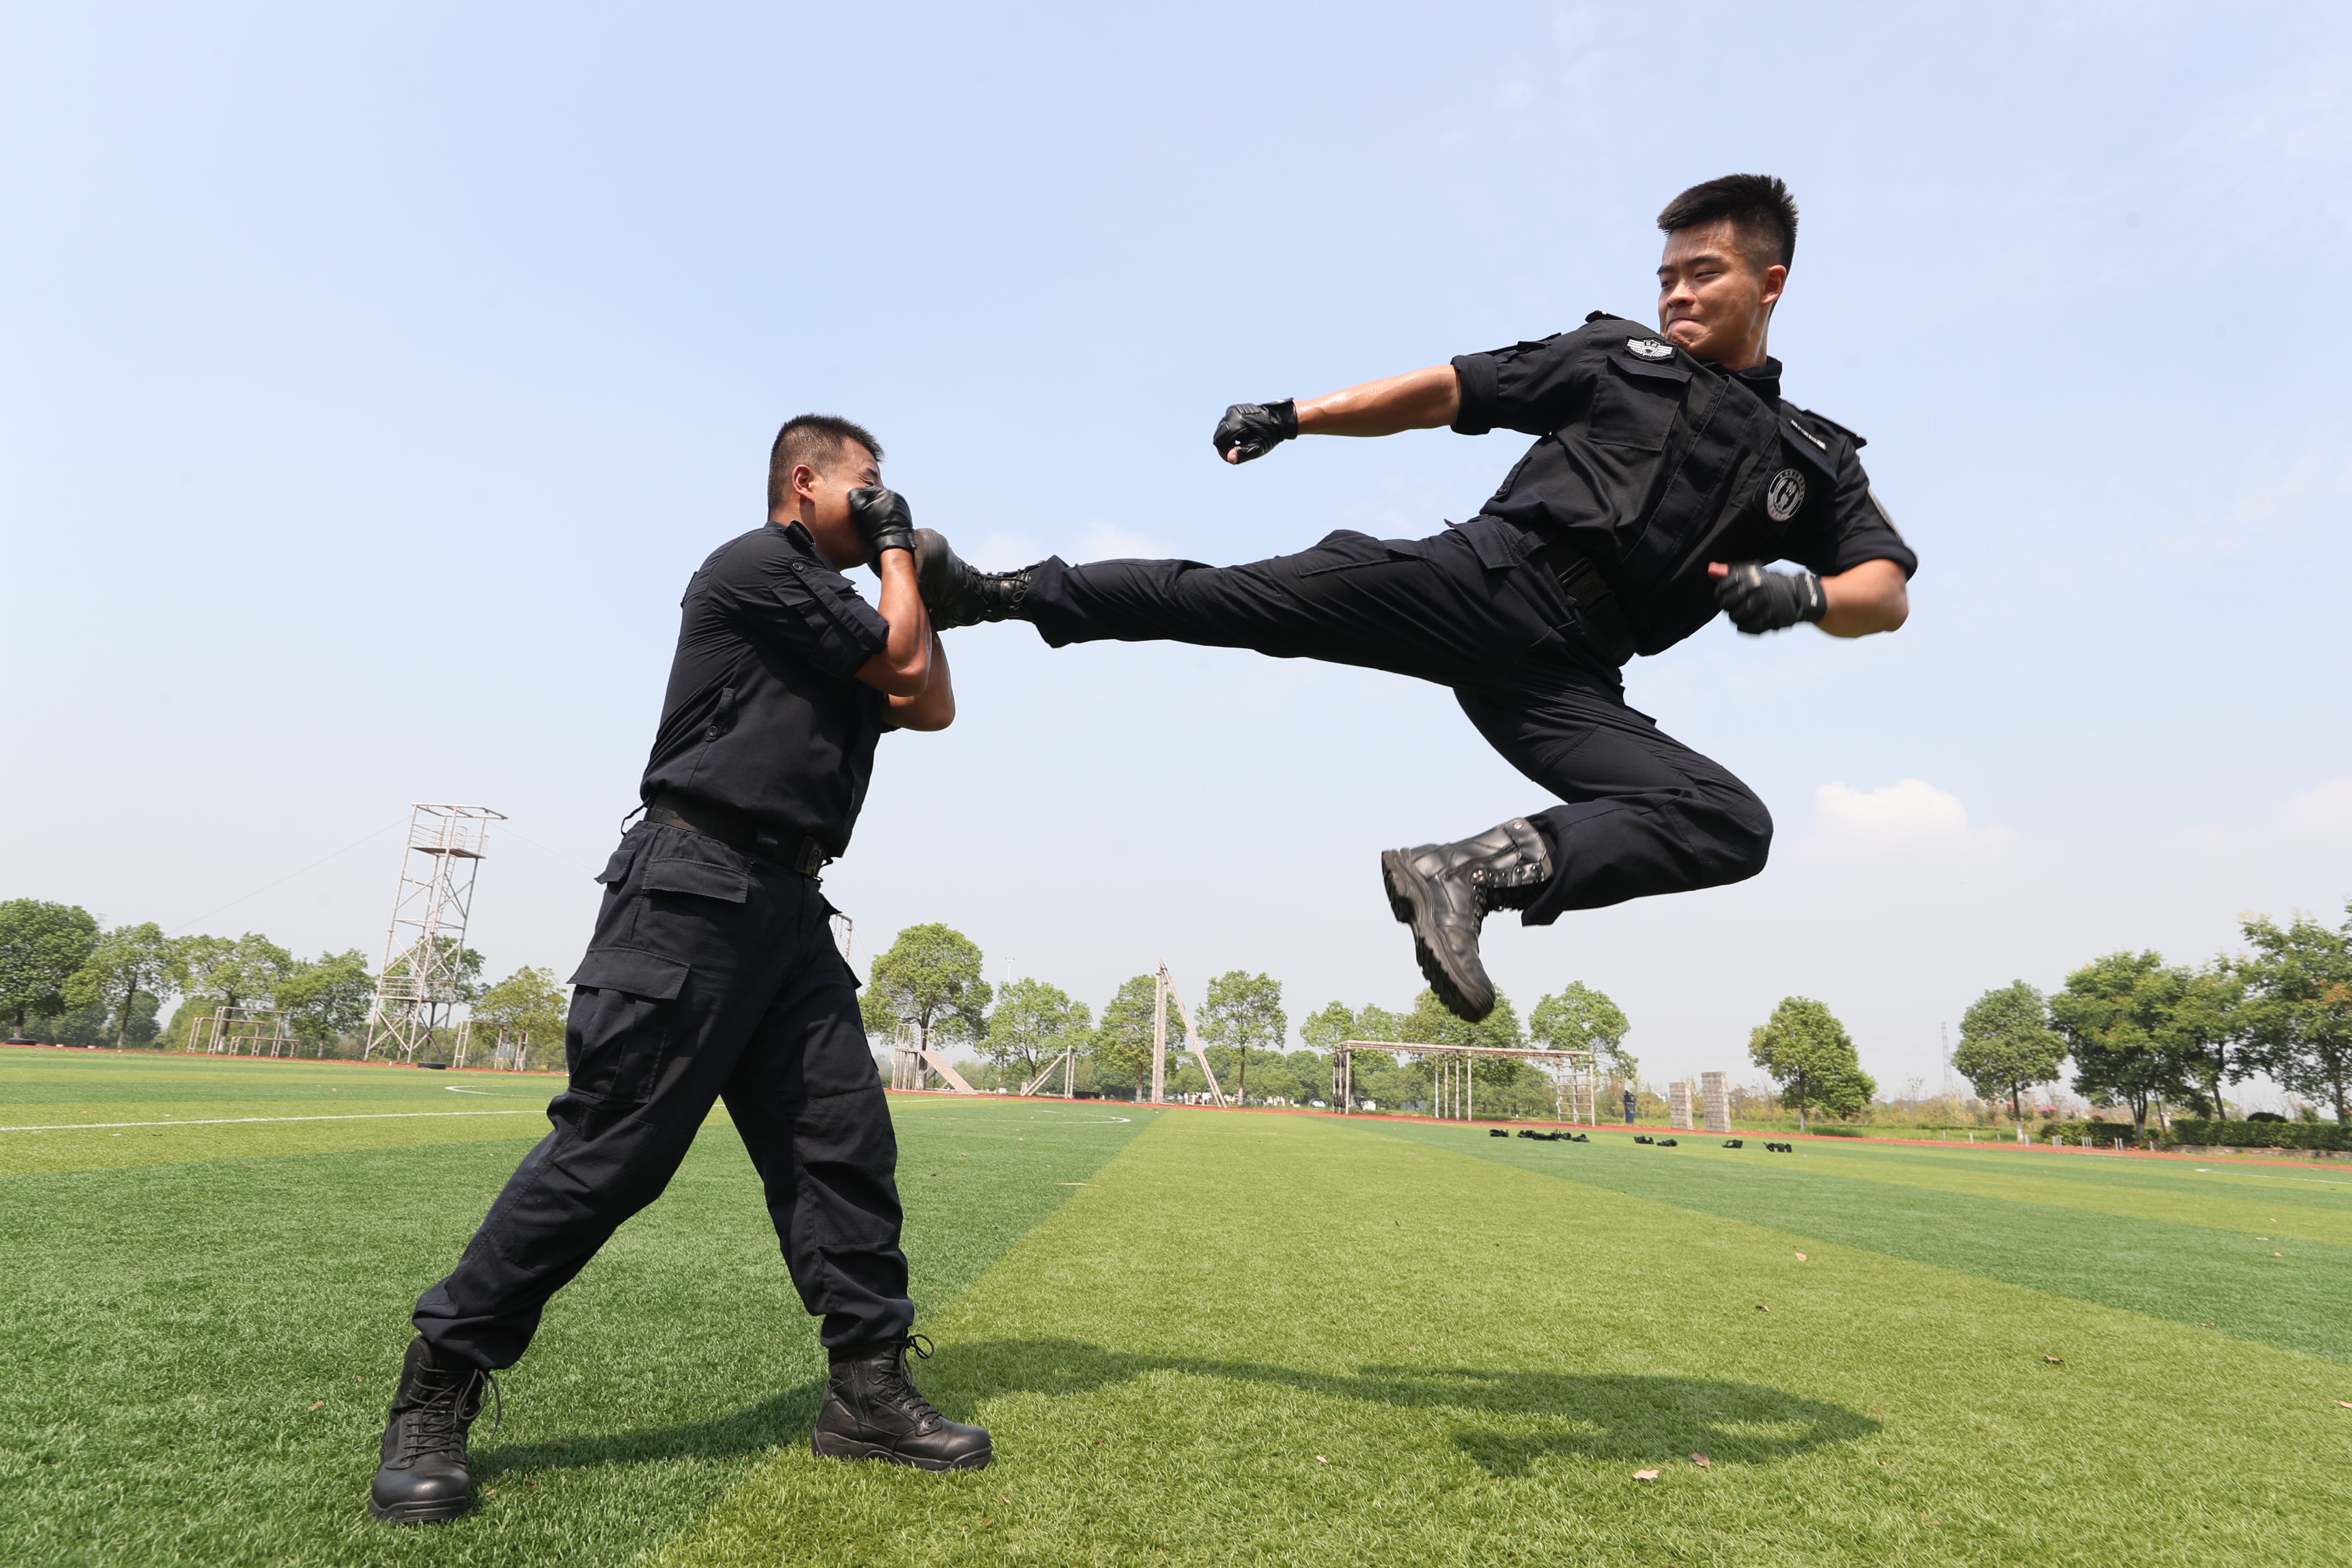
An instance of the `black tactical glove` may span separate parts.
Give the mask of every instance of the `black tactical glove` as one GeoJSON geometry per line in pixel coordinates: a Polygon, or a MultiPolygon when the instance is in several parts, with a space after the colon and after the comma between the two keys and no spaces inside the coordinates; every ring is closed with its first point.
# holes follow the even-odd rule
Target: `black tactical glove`
{"type": "Polygon", "coordinates": [[[1753,636],[1786,628],[1801,621],[1819,622],[1827,611],[1826,595],[1820,577],[1809,572],[1789,574],[1770,571],[1758,562],[1730,564],[1728,574],[1716,584],[1717,599],[1738,630],[1753,636]]]}
{"type": "Polygon", "coordinates": [[[1229,407],[1216,427],[1212,438],[1219,456],[1242,463],[1262,457],[1281,442],[1294,438],[1300,433],[1294,401],[1287,399],[1266,405],[1236,405],[1229,407]]]}
{"type": "Polygon", "coordinates": [[[849,496],[852,521],[872,553],[872,563],[878,574],[881,555],[887,550],[904,550],[912,554],[915,545],[910,510],[904,498],[891,489],[879,486],[853,490],[849,496]]]}

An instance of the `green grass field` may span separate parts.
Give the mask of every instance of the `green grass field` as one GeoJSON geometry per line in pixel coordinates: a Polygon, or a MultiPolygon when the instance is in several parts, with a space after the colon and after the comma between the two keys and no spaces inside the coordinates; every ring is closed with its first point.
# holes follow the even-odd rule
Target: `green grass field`
{"type": "Polygon", "coordinates": [[[1811,1141],[1788,1156],[1686,1135],[1679,1148],[1531,1142],[1434,1123],[910,1097],[896,1100],[921,1327],[940,1346],[920,1377],[942,1408],[994,1430],[995,1466],[956,1478],[815,1460],[805,1447],[823,1369],[732,1131],[715,1121],[672,1188],[558,1299],[529,1358],[504,1375],[504,1426],[476,1430],[482,1508],[457,1524],[399,1531],[369,1521],[363,1499],[412,1298],[445,1270],[541,1121],[550,1079],[12,1049],[0,1058],[0,1560],[13,1563],[503,1564],[1364,1563],[2319,1564],[2352,1560],[2352,1176],[2329,1168],[1811,1141]]]}

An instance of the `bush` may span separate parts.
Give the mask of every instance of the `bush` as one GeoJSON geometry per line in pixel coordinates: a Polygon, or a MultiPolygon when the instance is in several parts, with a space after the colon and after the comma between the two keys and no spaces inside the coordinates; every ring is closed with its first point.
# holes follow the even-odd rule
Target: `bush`
{"type": "Polygon", "coordinates": [[[2226,1121],[2176,1119],[2169,1137],[2178,1142],[2213,1147],[2274,1148],[2352,1151],[2352,1128],[2327,1122],[2310,1123],[2259,1121],[2226,1121]]]}

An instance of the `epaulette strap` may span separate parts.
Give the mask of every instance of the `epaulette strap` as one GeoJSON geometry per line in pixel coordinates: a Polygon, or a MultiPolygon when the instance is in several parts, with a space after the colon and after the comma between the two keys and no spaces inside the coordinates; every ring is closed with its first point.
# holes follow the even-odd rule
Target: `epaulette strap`
{"type": "Polygon", "coordinates": [[[1866,438],[1852,429],[1811,410],[1790,404],[1787,405],[1789,413],[1844,436],[1857,451],[1867,446],[1866,438]]]}

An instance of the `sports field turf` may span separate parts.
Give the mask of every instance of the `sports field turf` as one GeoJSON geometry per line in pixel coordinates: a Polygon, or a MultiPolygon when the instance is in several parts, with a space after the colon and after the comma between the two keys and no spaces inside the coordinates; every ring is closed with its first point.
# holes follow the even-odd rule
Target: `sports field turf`
{"type": "Polygon", "coordinates": [[[2328,1563],[2351,1561],[2352,1173],[2339,1168],[1807,1142],[1789,1156],[1686,1136],[1679,1148],[1531,1142],[1426,1123],[918,1097],[897,1100],[918,1296],[939,1352],[919,1376],[942,1408],[995,1431],[995,1466],[952,1478],[814,1459],[805,1446],[823,1368],[731,1130],[714,1122],[672,1189],[557,1300],[530,1356],[505,1375],[504,1428],[476,1430],[483,1508],[458,1524],[398,1531],[367,1520],[362,1499],[413,1296],[441,1273],[537,1132],[551,1079],[12,1049],[0,1054],[0,1125],[191,1122],[0,1134],[0,1561],[31,1563],[875,1564],[949,1563],[2328,1563]]]}

